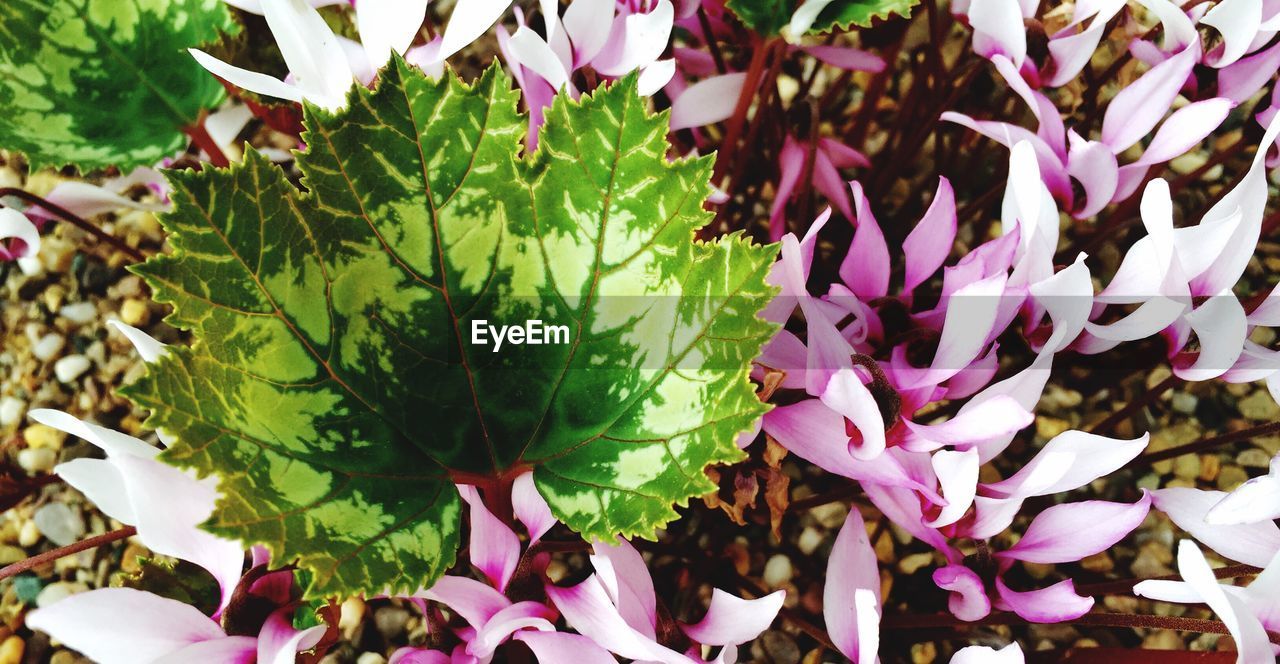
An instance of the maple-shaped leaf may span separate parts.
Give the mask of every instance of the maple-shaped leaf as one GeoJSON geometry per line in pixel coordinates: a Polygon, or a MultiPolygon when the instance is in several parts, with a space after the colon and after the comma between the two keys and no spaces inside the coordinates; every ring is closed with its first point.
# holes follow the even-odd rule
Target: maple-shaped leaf
{"type": "MultiPolygon", "coordinates": [[[[912,9],[920,0],[828,0],[808,31],[809,34],[822,34],[837,30],[848,30],[854,27],[871,27],[873,19],[886,19],[896,16],[909,17],[912,9]]],[[[790,23],[797,4],[792,0],[727,0],[726,5],[746,26],[763,35],[776,35],[790,23]]],[[[820,2],[823,0],[805,0],[805,2],[820,2]]]]}
{"type": "Polygon", "coordinates": [[[33,168],[73,165],[85,172],[115,165],[125,170],[141,165],[151,165],[187,145],[181,130],[224,99],[222,86],[187,54],[186,49],[216,39],[221,31],[234,32],[237,28],[222,0],[3,0],[0,4],[0,138],[0,148],[25,153],[33,168]]]}
{"type": "Polygon", "coordinates": [[[159,300],[175,305],[169,322],[195,332],[195,346],[173,350],[126,392],[153,413],[151,423],[179,436],[166,460],[220,476],[223,499],[208,526],[216,533],[272,548],[276,560],[297,561],[311,572],[309,595],[417,589],[454,563],[461,501],[453,483],[505,483],[528,469],[556,516],[586,537],[645,536],[676,516],[673,506],[715,488],[702,471],[709,464],[740,459],[734,438],[765,411],[748,381],[749,363],[776,328],[756,316],[773,292],[764,280],[776,252],[737,235],[695,243],[693,231],[711,219],[702,206],[709,191],[710,158],[667,161],[667,114],[649,115],[632,78],[574,102],[560,96],[549,110],[536,153],[519,156],[526,125],[507,77],[494,67],[469,86],[450,73],[434,81],[396,57],[373,92],[359,87],[337,115],[306,106],[301,193],[263,156],[250,151],[242,166],[173,174],[175,210],[163,219],[176,251],[138,267],[159,300]],[[531,329],[548,343],[495,342],[502,325],[531,329]]]}

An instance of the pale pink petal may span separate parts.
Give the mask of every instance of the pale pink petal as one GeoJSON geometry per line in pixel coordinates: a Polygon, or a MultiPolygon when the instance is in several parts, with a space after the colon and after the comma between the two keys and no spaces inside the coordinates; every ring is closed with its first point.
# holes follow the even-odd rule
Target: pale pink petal
{"type": "Polygon", "coordinates": [[[509,47],[512,54],[521,65],[534,72],[544,79],[556,90],[560,90],[569,85],[568,74],[563,64],[547,43],[535,32],[526,26],[521,26],[510,38],[509,47]]]}
{"type": "MultiPolygon", "coordinates": [[[[29,274],[35,273],[39,269],[38,254],[41,243],[39,232],[35,225],[22,213],[10,208],[0,208],[0,241],[11,238],[15,238],[22,241],[25,246],[24,253],[20,256],[16,257],[23,272],[29,274]]],[[[2,246],[0,251],[4,251],[2,246]]]]}
{"type": "Polygon", "coordinates": [[[952,250],[957,229],[956,206],[952,187],[946,177],[940,177],[936,194],[928,209],[903,242],[905,272],[904,293],[909,293],[929,278],[941,266],[952,250]]]}
{"type": "MultiPolygon", "coordinates": [[[[591,640],[579,634],[536,631],[523,631],[515,633],[512,638],[524,642],[534,654],[540,664],[558,664],[562,662],[573,662],[577,664],[617,664],[616,658],[591,640]]],[[[444,659],[441,664],[447,664],[448,660],[444,659]]],[[[435,664],[430,661],[423,664],[435,664]]],[[[396,664],[394,661],[387,664],[396,664]]]]}
{"type": "Polygon", "coordinates": [[[1119,182],[1118,164],[1114,155],[1108,146],[1100,142],[1080,140],[1073,130],[1067,168],[1069,174],[1082,185],[1085,196],[1085,201],[1075,201],[1075,209],[1071,214],[1078,219],[1088,218],[1098,213],[1111,201],[1119,182]]]}
{"type": "Polygon", "coordinates": [[[671,105],[671,129],[676,130],[713,124],[728,119],[733,114],[746,79],[746,73],[732,73],[705,79],[696,83],[683,92],[671,105]]]}
{"type": "Polygon", "coordinates": [[[241,577],[245,558],[244,549],[240,544],[208,533],[200,527],[213,513],[218,496],[215,477],[198,480],[188,473],[156,460],[123,455],[110,458],[124,478],[137,520],[138,539],[146,547],[157,553],[173,556],[196,564],[208,570],[221,585],[222,599],[219,610],[226,607],[241,577]]]}
{"type": "Polygon", "coordinates": [[[788,26],[789,31],[793,39],[799,40],[811,27],[821,13],[833,0],[805,0],[793,13],[788,26]]]}
{"type": "Polygon", "coordinates": [[[851,220],[855,219],[846,183],[828,154],[825,150],[818,150],[813,158],[813,167],[811,177],[812,184],[821,194],[847,218],[851,220]]]}
{"type": "Polygon", "coordinates": [[[446,575],[439,579],[428,589],[415,592],[413,597],[440,602],[467,621],[474,628],[481,628],[497,613],[511,604],[504,595],[488,585],[470,578],[446,575]]]}
{"type": "Polygon", "coordinates": [[[884,421],[877,402],[854,369],[842,369],[834,373],[820,399],[825,405],[849,420],[860,434],[856,439],[850,439],[849,450],[854,458],[862,460],[872,460],[884,452],[886,445],[884,421]]]}
{"type": "Polygon", "coordinates": [[[573,44],[574,57],[573,64],[575,68],[587,63],[597,55],[604,46],[610,34],[615,8],[614,0],[576,0],[570,2],[564,13],[563,22],[564,27],[573,44]]]}
{"type": "Polygon", "coordinates": [[[1156,164],[1165,162],[1179,156],[1196,146],[1221,125],[1235,104],[1225,97],[1217,97],[1192,103],[1177,110],[1164,122],[1136,164],[1156,164]]]}
{"type": "Polygon", "coordinates": [[[638,81],[638,93],[642,96],[649,96],[655,94],[671,81],[676,71],[676,64],[674,59],[657,60],[642,68],[638,81]]]}
{"type": "Polygon", "coordinates": [[[1208,25],[1216,29],[1222,41],[1222,49],[1220,53],[1215,49],[1208,54],[1212,59],[1211,66],[1219,68],[1229,66],[1237,61],[1248,52],[1250,45],[1258,33],[1262,19],[1263,7],[1263,0],[1224,0],[1215,4],[1198,22],[1202,25],[1208,25]]]}
{"type": "Polygon", "coordinates": [[[1272,459],[1271,472],[1267,475],[1250,479],[1224,497],[1209,510],[1205,517],[1207,524],[1218,526],[1246,524],[1280,519],[1280,455],[1272,459]]]}
{"type": "Polygon", "coordinates": [[[1250,325],[1273,327],[1280,327],[1280,286],[1275,286],[1268,295],[1254,310],[1249,313],[1247,318],[1250,325]]]}
{"type": "Polygon", "coordinates": [[[467,641],[466,652],[482,661],[490,660],[497,648],[519,630],[531,629],[541,631],[556,631],[551,621],[556,618],[555,613],[542,602],[522,601],[500,610],[476,632],[475,636],[467,641]]]}
{"type": "Polygon", "coordinates": [[[613,543],[593,542],[593,554],[589,557],[597,573],[597,577],[612,601],[628,624],[650,638],[654,638],[657,621],[656,598],[652,578],[641,554],[625,539],[618,537],[613,543]]]}
{"type": "Polygon", "coordinates": [[[275,611],[268,617],[259,634],[257,644],[257,664],[294,664],[297,658],[297,653],[312,649],[326,633],[327,626],[319,625],[303,630],[298,630],[293,627],[291,617],[292,609],[288,606],[275,611]]]}
{"type": "Polygon", "coordinates": [[[829,472],[855,479],[890,485],[922,489],[917,482],[908,477],[901,465],[891,455],[883,454],[871,461],[857,461],[850,453],[843,417],[814,398],[774,409],[764,416],[762,426],[765,432],[791,452],[829,472]]]}
{"type": "Polygon", "coordinates": [[[356,20],[361,42],[370,65],[375,68],[379,68],[386,63],[393,53],[402,55],[412,43],[423,24],[428,0],[361,0],[356,5],[356,20]]]}
{"type": "Polygon", "coordinates": [[[1040,352],[1054,353],[1072,343],[1083,330],[1094,305],[1093,286],[1089,269],[1085,263],[1086,255],[1081,253],[1073,264],[1048,278],[1031,285],[1029,291],[1034,300],[1044,308],[1054,323],[1051,335],[1041,348],[1040,352]]]}
{"type": "Polygon", "coordinates": [[[303,99],[303,91],[298,87],[270,76],[231,65],[197,49],[188,49],[189,54],[205,69],[214,75],[239,88],[263,95],[300,103],[303,99]]]}
{"type": "Polygon", "coordinates": [[[1226,492],[1177,487],[1161,489],[1152,492],[1153,505],[1168,516],[1176,525],[1225,558],[1260,567],[1267,565],[1280,548],[1280,529],[1273,521],[1243,525],[1213,525],[1206,523],[1205,517],[1211,508],[1227,496],[1226,492]]]}
{"type": "Polygon", "coordinates": [[[940,424],[922,425],[903,419],[903,425],[910,432],[902,441],[903,448],[915,451],[929,451],[946,446],[967,446],[1015,432],[1024,428],[1034,422],[1034,416],[1011,396],[997,395],[980,403],[969,409],[960,411],[950,419],[940,424]]]}
{"type": "Polygon", "coordinates": [[[1151,496],[1144,491],[1143,498],[1132,504],[1093,500],[1052,506],[1035,517],[1020,540],[1012,547],[995,555],[1000,558],[1045,564],[1071,562],[1105,551],[1134,530],[1145,518],[1151,506],[1151,496]]]}
{"type": "Polygon", "coordinates": [[[159,342],[143,331],[117,320],[109,320],[107,325],[121,333],[129,340],[145,363],[153,363],[166,353],[166,345],[159,342]]]}
{"type": "Polygon", "coordinates": [[[443,652],[426,648],[402,647],[393,652],[387,664],[451,664],[451,659],[449,655],[443,652]]]}
{"type": "Polygon", "coordinates": [[[1054,623],[1073,620],[1089,612],[1095,601],[1092,597],[1081,597],[1075,591],[1073,580],[1068,579],[1046,588],[1024,592],[1017,592],[1010,589],[998,576],[995,582],[999,598],[996,603],[999,608],[1012,611],[1024,619],[1036,623],[1054,623]]]}
{"type": "MultiPolygon", "coordinates": [[[[125,208],[154,211],[164,210],[166,206],[162,204],[139,202],[106,188],[80,181],[64,181],[59,183],[45,196],[46,200],[82,217],[91,217],[125,208]]],[[[216,112],[206,117],[206,128],[219,144],[226,144],[230,139],[218,141],[219,137],[212,125],[219,118],[224,118],[248,111],[244,106],[237,106],[225,111],[216,112]]],[[[51,213],[37,206],[33,206],[25,213],[31,217],[43,219],[55,219],[51,213]]]]}
{"type": "Polygon", "coordinates": [[[1174,362],[1173,373],[1186,381],[1204,381],[1220,376],[1232,367],[1240,355],[1249,330],[1244,311],[1239,301],[1230,290],[1216,295],[1183,316],[1183,320],[1195,331],[1200,350],[1192,363],[1174,362]]]}
{"type": "Polygon", "coordinates": [[[513,510],[516,517],[525,527],[530,537],[531,543],[536,542],[557,522],[545,500],[537,489],[532,472],[522,474],[513,482],[512,497],[513,510]]]}
{"type": "Polygon", "coordinates": [[[1157,65],[1120,91],[1109,103],[1102,125],[1102,141],[1118,154],[1136,143],[1156,125],[1170,107],[1190,74],[1199,54],[1199,46],[1191,46],[1168,60],[1157,65]]]}
{"type": "Polygon", "coordinates": [[[82,493],[104,514],[125,524],[137,524],[137,519],[127,491],[125,479],[111,462],[105,460],[88,458],[80,458],[59,464],[54,468],[54,472],[71,486],[82,493]]]}
{"type": "Polygon", "coordinates": [[[255,664],[257,656],[257,640],[247,636],[230,636],[195,643],[160,658],[153,660],[148,664],[190,664],[194,662],[215,662],[219,664],[255,664]]]}
{"type": "Polygon", "coordinates": [[[717,588],[713,592],[710,604],[704,617],[695,624],[681,626],[684,632],[695,641],[703,645],[738,645],[756,638],[772,624],[783,604],[786,593],[781,590],[753,600],[746,600],[727,593],[717,588]]]}
{"type": "Polygon", "coordinates": [[[336,36],[320,14],[303,0],[262,0],[263,14],[279,49],[291,73],[310,101],[329,108],[341,107],[354,80],[346,55],[336,36]]]}
{"type": "MultiPolygon", "coordinates": [[[[786,206],[804,169],[807,158],[809,147],[797,141],[789,133],[785,138],[778,156],[779,180],[770,211],[770,240],[775,241],[781,240],[786,228],[784,215],[786,206]]],[[[830,217],[830,207],[822,214],[826,217],[830,217]]],[[[807,280],[808,268],[807,261],[804,271],[807,280]]],[[[820,217],[824,225],[827,218],[820,217]]],[[[811,261],[812,254],[811,249],[808,255],[811,261]]]]}
{"type": "Polygon", "coordinates": [[[869,540],[862,517],[856,508],[851,510],[837,537],[829,558],[823,596],[823,613],[829,635],[839,651],[860,664],[870,664],[871,660],[863,659],[866,654],[860,645],[872,641],[878,642],[878,616],[874,623],[866,619],[867,608],[878,611],[880,603],[880,579],[876,557],[869,540]],[[868,608],[864,602],[857,602],[857,590],[869,591],[873,601],[868,608]]]}
{"type": "Polygon", "coordinates": [[[546,586],[546,593],[571,627],[597,644],[620,656],[645,661],[661,662],[665,664],[692,664],[691,659],[657,643],[651,638],[637,631],[625,621],[606,593],[603,585],[593,576],[572,587],[563,588],[552,585],[546,586]]]}
{"type": "Polygon", "coordinates": [[[998,54],[1008,57],[1016,67],[1021,67],[1027,51],[1026,36],[1021,8],[1016,0],[972,0],[968,13],[970,23],[974,30],[974,50],[980,55],[989,59],[998,54]]]}
{"type": "Polygon", "coordinates": [[[985,592],[984,585],[976,573],[967,567],[953,564],[938,568],[933,573],[932,577],[937,587],[950,591],[948,599],[948,607],[952,614],[963,621],[975,621],[986,617],[991,612],[991,603],[985,592]]]}
{"type": "Polygon", "coordinates": [[[126,588],[106,588],[70,596],[46,607],[33,611],[26,616],[26,626],[47,633],[60,642],[102,664],[130,664],[155,660],[195,643],[224,638],[225,634],[219,625],[192,606],[145,592],[126,588]]]}
{"type": "Polygon", "coordinates": [[[963,516],[972,504],[976,493],[979,469],[978,453],[975,448],[964,451],[940,450],[932,454],[931,461],[941,487],[941,492],[947,503],[936,517],[925,524],[931,527],[938,528],[953,524],[963,516]]]}
{"type": "Polygon", "coordinates": [[[1266,631],[1256,617],[1246,608],[1241,600],[1231,597],[1223,590],[1208,563],[1197,546],[1189,540],[1181,540],[1179,545],[1177,558],[1179,573],[1226,626],[1236,642],[1239,662],[1265,662],[1274,658],[1274,653],[1266,631]]]}
{"type": "Polygon", "coordinates": [[[860,183],[855,181],[849,183],[853,196],[857,219],[856,230],[853,241],[839,269],[840,278],[848,288],[860,297],[870,299],[887,295],[891,268],[888,251],[884,236],[871,210],[860,183]]]}
{"type": "Polygon", "coordinates": [[[467,485],[458,485],[458,491],[462,498],[471,507],[470,528],[470,543],[469,548],[471,561],[500,592],[504,590],[519,561],[521,548],[518,536],[486,507],[475,487],[467,485]]]}
{"type": "MultiPolygon", "coordinates": [[[[940,552],[952,563],[958,563],[964,558],[938,530],[923,525],[924,517],[921,507],[920,493],[909,488],[896,487],[865,480],[862,485],[868,497],[880,512],[897,525],[940,552]]],[[[882,460],[893,459],[891,452],[881,456],[882,460]]]]}
{"type": "Polygon", "coordinates": [[[1273,78],[1275,73],[1280,67],[1280,43],[1242,59],[1218,71],[1218,94],[1236,103],[1241,103],[1249,99],[1273,78]]]}
{"type": "Polygon", "coordinates": [[[983,485],[984,494],[997,497],[1050,495],[1077,489],[1119,469],[1142,453],[1149,443],[1149,434],[1130,440],[1112,438],[1076,430],[1061,433],[1049,441],[1032,460],[1024,465],[1013,475],[1002,481],[983,485]],[[1046,483],[1036,477],[1044,478],[1042,469],[1051,470],[1055,478],[1046,483]]]}
{"type": "Polygon", "coordinates": [[[907,389],[937,384],[953,376],[978,358],[986,346],[999,312],[1008,277],[1001,272],[990,277],[965,285],[952,295],[948,304],[941,336],[930,368],[905,378],[900,386],[907,389]]]}
{"type": "Polygon", "coordinates": [[[674,19],[674,7],[669,0],[659,0],[652,10],[645,13],[633,13],[624,17],[624,36],[620,45],[612,48],[608,44],[593,61],[592,66],[603,75],[616,77],[624,75],[656,60],[668,46],[674,19]]]}
{"type": "Polygon", "coordinates": [[[444,33],[438,58],[442,60],[446,59],[477,39],[493,26],[512,3],[511,0],[459,0],[455,5],[444,33]]]}
{"type": "Polygon", "coordinates": [[[870,52],[849,47],[829,45],[812,45],[799,47],[807,54],[829,65],[849,71],[863,71],[877,73],[884,70],[886,63],[882,58],[870,52]]]}
{"type": "Polygon", "coordinates": [[[1024,664],[1025,660],[1023,652],[1018,643],[1014,642],[998,650],[984,646],[967,646],[957,651],[950,660],[950,664],[1024,664]]]}

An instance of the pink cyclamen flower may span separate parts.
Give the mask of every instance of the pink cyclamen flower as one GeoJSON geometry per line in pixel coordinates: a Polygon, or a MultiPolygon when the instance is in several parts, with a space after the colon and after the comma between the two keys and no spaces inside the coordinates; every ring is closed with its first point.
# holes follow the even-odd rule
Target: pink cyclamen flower
{"type": "Polygon", "coordinates": [[[39,272],[40,264],[37,255],[41,244],[39,230],[24,213],[10,208],[0,208],[0,241],[9,240],[8,244],[0,244],[0,260],[15,260],[22,271],[27,274],[39,272]]]}

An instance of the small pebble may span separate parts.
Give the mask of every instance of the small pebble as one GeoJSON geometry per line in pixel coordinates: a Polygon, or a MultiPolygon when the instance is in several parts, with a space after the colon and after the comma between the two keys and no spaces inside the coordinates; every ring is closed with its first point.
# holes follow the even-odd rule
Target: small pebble
{"type": "Polygon", "coordinates": [[[1265,468],[1269,467],[1272,457],[1262,450],[1258,449],[1250,449],[1241,452],[1237,457],[1236,460],[1239,465],[1244,467],[1261,468],[1265,468]]]}
{"type": "Polygon", "coordinates": [[[123,304],[120,310],[120,317],[123,323],[133,326],[144,326],[150,321],[150,312],[145,302],[138,299],[130,299],[123,304]]]}
{"type": "Polygon", "coordinates": [[[391,639],[403,633],[411,614],[404,608],[392,606],[386,606],[378,609],[374,614],[374,623],[379,633],[386,639],[391,639]]]}
{"type": "Polygon", "coordinates": [[[1237,406],[1241,414],[1248,419],[1258,421],[1272,421],[1280,418],[1280,407],[1266,390],[1260,390],[1237,402],[1237,406]]]}
{"type": "Polygon", "coordinates": [[[82,325],[90,322],[95,319],[98,315],[97,309],[93,302],[84,301],[65,305],[60,309],[59,314],[74,323],[82,325]]]}
{"type": "Polygon", "coordinates": [[[908,555],[902,558],[898,564],[898,568],[903,574],[910,575],[929,565],[933,562],[933,554],[928,552],[922,552],[908,555]]]}
{"type": "Polygon", "coordinates": [[[776,589],[787,583],[791,580],[793,573],[792,563],[786,555],[782,554],[775,554],[766,563],[763,575],[763,581],[769,588],[776,589]]]}
{"type": "Polygon", "coordinates": [[[18,544],[25,548],[30,548],[40,541],[41,534],[40,529],[34,521],[30,520],[25,520],[19,531],[18,540],[18,544]]]}
{"type": "Polygon", "coordinates": [[[1217,486],[1220,490],[1227,491],[1231,491],[1249,479],[1247,472],[1241,467],[1233,465],[1229,465],[1222,468],[1217,478],[1217,486]]]}
{"type": "Polygon", "coordinates": [[[85,523],[82,515],[64,503],[49,503],[41,507],[35,512],[33,519],[36,525],[40,530],[50,541],[59,546],[67,546],[79,540],[85,534],[85,523]]]}
{"type": "Polygon", "coordinates": [[[818,522],[822,526],[829,529],[835,529],[841,527],[848,515],[848,506],[841,503],[836,502],[818,506],[811,509],[810,513],[818,522]]]}
{"type": "Polygon", "coordinates": [[[796,664],[800,661],[801,653],[798,646],[790,635],[780,630],[768,630],[761,635],[760,642],[765,655],[764,661],[773,664],[796,664]]]}
{"type": "Polygon", "coordinates": [[[1059,418],[1047,417],[1038,417],[1036,420],[1036,432],[1038,436],[1046,439],[1051,439],[1071,428],[1070,422],[1059,418]]]}
{"type": "Polygon", "coordinates": [[[43,589],[37,597],[35,603],[38,608],[44,608],[70,596],[88,590],[87,586],[83,584],[75,582],[58,581],[50,584],[43,589]]]}
{"type": "Polygon", "coordinates": [[[359,598],[352,597],[347,599],[341,604],[339,618],[339,629],[345,633],[349,633],[357,627],[363,619],[366,609],[365,603],[359,598]]]}
{"type": "Polygon", "coordinates": [[[798,548],[806,555],[812,554],[822,543],[824,536],[819,530],[810,526],[805,528],[800,535],[797,542],[798,548]]]}
{"type": "Polygon", "coordinates": [[[372,652],[365,652],[358,657],[355,664],[385,664],[386,660],[382,655],[372,652]]]}
{"type": "Polygon", "coordinates": [[[1186,480],[1193,480],[1197,478],[1201,471],[1201,460],[1198,456],[1192,455],[1183,455],[1174,460],[1173,472],[1176,477],[1186,480]]]}
{"type": "Polygon", "coordinates": [[[57,453],[53,450],[45,448],[27,448],[17,452],[17,461],[19,466],[30,475],[48,472],[53,468],[57,461],[57,453]]]}
{"type": "Polygon", "coordinates": [[[911,649],[911,656],[913,664],[930,664],[936,661],[938,654],[936,645],[932,642],[914,644],[911,649]]]}
{"type": "Polygon", "coordinates": [[[25,642],[19,637],[15,635],[7,638],[0,645],[0,664],[21,664],[25,648],[25,642]]]}
{"type": "Polygon", "coordinates": [[[27,556],[23,549],[12,545],[0,545],[0,565],[8,565],[25,559],[27,556]]]}
{"type": "Polygon", "coordinates": [[[66,433],[43,424],[35,424],[26,428],[23,432],[23,437],[29,447],[36,448],[57,450],[61,448],[66,438],[66,433]]]}
{"type": "Polygon", "coordinates": [[[6,396],[0,399],[0,427],[6,427],[19,422],[25,413],[27,405],[25,401],[11,396],[6,396]]]}
{"type": "Polygon", "coordinates": [[[1183,392],[1176,392],[1172,395],[1171,404],[1174,411],[1192,416],[1195,412],[1199,401],[1197,396],[1183,392]]]}
{"type": "Polygon", "coordinates": [[[39,361],[46,362],[56,357],[63,348],[65,344],[65,338],[61,335],[54,333],[50,333],[43,336],[33,345],[32,353],[39,361]]]}
{"type": "Polygon", "coordinates": [[[56,378],[63,383],[72,383],[91,368],[90,360],[82,355],[71,355],[62,358],[55,363],[54,370],[56,378]]]}

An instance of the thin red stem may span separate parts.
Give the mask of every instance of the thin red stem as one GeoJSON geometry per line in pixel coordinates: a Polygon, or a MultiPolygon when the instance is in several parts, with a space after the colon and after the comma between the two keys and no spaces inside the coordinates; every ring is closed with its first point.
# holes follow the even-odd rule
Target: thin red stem
{"type": "Polygon", "coordinates": [[[230,161],[217,143],[208,133],[203,116],[199,121],[186,127],[184,131],[197,147],[204,151],[209,156],[209,162],[216,167],[225,168],[230,166],[230,161]]]}
{"type": "Polygon", "coordinates": [[[53,561],[107,544],[131,537],[138,531],[132,525],[113,531],[62,547],[13,563],[0,569],[0,580],[6,579],[53,561]]]}
{"type": "Polygon", "coordinates": [[[145,260],[144,254],[72,212],[39,196],[16,187],[0,187],[0,197],[11,196],[21,199],[29,204],[42,208],[55,216],[119,250],[138,262],[145,260]]]}

